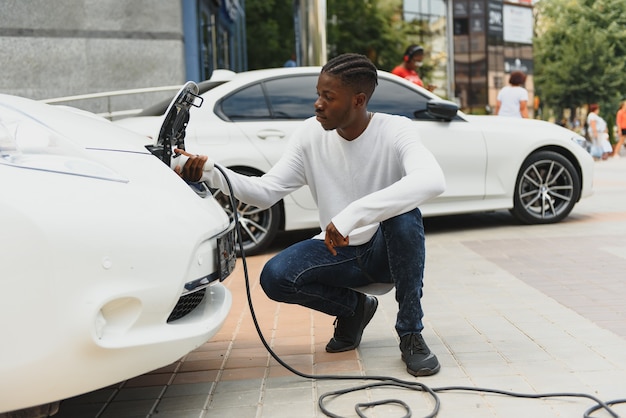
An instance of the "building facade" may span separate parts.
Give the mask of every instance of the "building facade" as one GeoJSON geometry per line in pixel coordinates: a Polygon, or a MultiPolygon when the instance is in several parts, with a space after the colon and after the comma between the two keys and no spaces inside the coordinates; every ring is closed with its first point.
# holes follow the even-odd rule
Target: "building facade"
{"type": "MultiPolygon", "coordinates": [[[[431,82],[437,86],[436,93],[458,103],[465,112],[480,114],[490,113],[495,104],[498,91],[508,83],[508,75],[515,70],[522,70],[527,74],[526,87],[529,91],[529,100],[534,96],[532,39],[533,33],[532,0],[404,0],[404,17],[406,21],[420,26],[421,43],[426,46],[429,62],[434,68],[431,82]]],[[[532,102],[528,106],[532,114],[532,102]]]]}
{"type": "Polygon", "coordinates": [[[529,109],[532,115],[532,97],[534,97],[532,40],[533,34],[533,15],[530,1],[513,3],[500,0],[453,0],[453,40],[454,62],[454,95],[464,110],[473,113],[488,113],[495,104],[498,91],[508,83],[509,74],[515,70],[523,70],[527,77],[525,86],[529,92],[529,109]]]}
{"type": "Polygon", "coordinates": [[[186,79],[196,81],[209,79],[214,69],[230,69],[234,71],[243,71],[247,69],[245,19],[245,0],[182,0],[186,79]]]}
{"type": "Polygon", "coordinates": [[[409,23],[418,26],[419,38],[418,43],[424,47],[428,58],[428,65],[432,66],[432,73],[426,83],[436,86],[434,93],[451,100],[454,98],[452,85],[453,77],[453,66],[451,49],[449,16],[450,12],[448,0],[404,0],[403,4],[404,20],[409,23]]]}
{"type": "MultiPolygon", "coordinates": [[[[0,92],[36,99],[42,99],[117,90],[180,84],[187,80],[199,81],[208,78],[214,68],[229,68],[237,71],[246,70],[245,51],[245,18],[243,0],[55,0],[3,0],[0,6],[0,60],[4,74],[0,79],[0,92]]],[[[96,112],[108,111],[105,107],[132,108],[140,104],[157,99],[136,96],[113,99],[124,103],[107,104],[99,100],[74,105],[96,112]]]]}
{"type": "MultiPolygon", "coordinates": [[[[199,81],[208,79],[217,67],[240,71],[247,70],[245,20],[245,0],[80,0],[3,0],[0,7],[0,59],[4,74],[0,81],[0,92],[38,99],[138,88],[180,84],[187,80],[199,81]]],[[[521,68],[527,75],[526,87],[533,98],[533,75],[532,42],[533,18],[531,0],[404,0],[404,20],[419,26],[420,42],[427,48],[428,64],[433,68],[428,82],[437,86],[435,92],[445,98],[457,101],[463,110],[470,113],[488,113],[495,104],[497,93],[508,81],[508,73],[521,68]]],[[[96,112],[139,107],[171,94],[170,92],[157,97],[131,96],[71,104],[96,112]]],[[[325,0],[295,0],[302,10],[325,9],[325,0]]]]}

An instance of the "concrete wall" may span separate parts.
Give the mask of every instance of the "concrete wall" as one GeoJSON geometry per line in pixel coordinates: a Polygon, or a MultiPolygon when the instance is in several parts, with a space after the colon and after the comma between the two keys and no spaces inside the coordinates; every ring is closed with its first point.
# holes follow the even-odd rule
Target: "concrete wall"
{"type": "MultiPolygon", "coordinates": [[[[41,99],[114,90],[180,84],[185,81],[181,0],[0,0],[0,92],[36,99],[41,99]]],[[[115,108],[143,107],[146,100],[150,103],[161,98],[162,94],[158,98],[154,96],[131,99],[116,99],[115,108]]],[[[98,112],[105,110],[100,99],[96,102],[75,104],[79,107],[98,112]]]]}

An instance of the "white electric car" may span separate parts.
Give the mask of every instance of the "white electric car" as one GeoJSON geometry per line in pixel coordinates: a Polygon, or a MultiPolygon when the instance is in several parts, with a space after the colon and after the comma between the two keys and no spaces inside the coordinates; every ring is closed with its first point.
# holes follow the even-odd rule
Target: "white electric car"
{"type": "Polygon", "coordinates": [[[47,105],[16,96],[0,95],[0,336],[0,413],[34,410],[40,405],[58,405],[58,401],[116,383],[170,364],[207,341],[219,330],[231,309],[231,294],[221,283],[235,267],[233,223],[212,196],[198,194],[164,163],[166,145],[181,137],[193,97],[193,86],[185,86],[171,107],[164,125],[165,136],[146,149],[146,138],[85,112],[47,105]]]}
{"type": "MultiPolygon", "coordinates": [[[[557,223],[567,216],[581,197],[592,193],[593,159],[582,146],[584,138],[569,130],[545,121],[488,116],[465,115],[454,103],[442,100],[432,93],[390,73],[380,71],[377,88],[368,105],[370,111],[403,115],[413,120],[423,142],[432,152],[442,167],[446,178],[446,189],[444,193],[421,206],[424,216],[443,215],[508,209],[524,223],[557,223]]],[[[250,71],[237,74],[223,70],[216,70],[211,80],[199,84],[204,102],[201,107],[192,109],[186,140],[188,151],[209,156],[214,160],[241,173],[260,175],[268,171],[279,159],[290,135],[302,120],[313,115],[319,67],[297,67],[250,71]]],[[[319,227],[316,206],[307,187],[291,194],[272,208],[264,210],[244,205],[237,207],[247,254],[258,252],[268,245],[278,230],[291,230],[319,227]]],[[[145,109],[141,116],[118,120],[119,124],[146,135],[153,135],[158,129],[166,103],[145,109]]],[[[231,210],[228,201],[223,201],[227,210],[231,210]]]]}

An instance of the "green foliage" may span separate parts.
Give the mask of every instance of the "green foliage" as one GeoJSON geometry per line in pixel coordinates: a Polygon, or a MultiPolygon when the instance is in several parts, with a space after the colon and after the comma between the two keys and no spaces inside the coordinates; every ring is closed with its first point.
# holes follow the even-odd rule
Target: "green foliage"
{"type": "MultiPolygon", "coordinates": [[[[545,0],[538,3],[537,10],[540,17],[534,44],[535,72],[535,87],[543,103],[560,111],[564,109],[572,109],[592,103],[613,103],[626,94],[626,2],[622,0],[545,0]]],[[[604,106],[600,108],[603,113],[612,110],[614,106],[604,106]]]]}
{"type": "Polygon", "coordinates": [[[350,52],[363,54],[369,57],[379,69],[390,70],[401,61],[403,52],[410,42],[407,38],[407,25],[402,18],[402,0],[389,1],[379,0],[327,0],[327,14],[329,22],[327,26],[327,41],[329,58],[343,53],[350,52]]]}
{"type": "MultiPolygon", "coordinates": [[[[408,45],[421,38],[422,29],[418,22],[407,23],[402,20],[402,0],[327,0],[327,49],[329,58],[345,52],[361,53],[369,57],[379,69],[390,70],[401,62],[403,52],[408,45]]],[[[246,0],[246,24],[248,59],[248,68],[252,69],[282,66],[294,50],[295,38],[293,16],[293,0],[246,0]]],[[[421,71],[426,77],[430,67],[424,66],[421,71]]]]}
{"type": "Polygon", "coordinates": [[[295,51],[295,37],[293,19],[293,0],[246,0],[245,4],[246,10],[246,36],[248,64],[248,69],[256,69],[274,67],[281,67],[295,51]]]}

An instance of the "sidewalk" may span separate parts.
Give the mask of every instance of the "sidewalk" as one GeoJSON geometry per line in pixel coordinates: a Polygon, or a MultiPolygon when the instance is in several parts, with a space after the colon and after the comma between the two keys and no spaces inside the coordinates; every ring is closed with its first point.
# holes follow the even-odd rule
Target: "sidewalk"
{"type": "MultiPolygon", "coordinates": [[[[379,298],[379,309],[365,332],[358,351],[330,355],[323,350],[333,331],[333,318],[296,306],[269,302],[257,283],[260,270],[271,254],[247,258],[253,301],[261,329],[275,351],[289,365],[307,374],[385,375],[422,383],[430,387],[459,386],[483,387],[525,393],[570,392],[591,394],[605,401],[626,397],[626,158],[596,162],[595,195],[580,202],[567,220],[555,226],[518,226],[507,212],[426,220],[427,258],[423,304],[426,315],[424,337],[443,365],[438,375],[416,379],[405,372],[394,329],[397,306],[392,292],[379,298]]],[[[233,307],[226,324],[216,337],[174,364],[111,387],[65,401],[55,418],[79,417],[166,418],[238,417],[245,418],[324,417],[317,404],[319,395],[334,389],[362,385],[363,381],[308,380],[294,375],[271,359],[257,336],[247,305],[241,260],[235,272],[225,283],[233,293],[233,307]]],[[[441,407],[438,417],[581,417],[595,402],[580,398],[523,399],[471,392],[454,391],[440,393],[441,407]]],[[[410,405],[414,418],[428,415],[434,407],[428,394],[396,388],[386,388],[353,393],[337,399],[327,399],[327,407],[337,415],[355,418],[354,403],[398,397],[410,405]]],[[[363,411],[369,417],[400,417],[405,412],[397,406],[389,405],[363,411]]],[[[613,407],[616,412],[626,418],[626,404],[613,407]]],[[[592,417],[609,417],[605,411],[596,411],[592,417]]]]}

